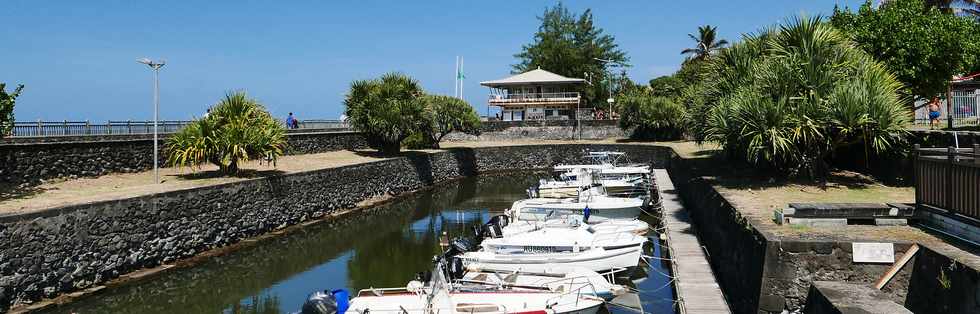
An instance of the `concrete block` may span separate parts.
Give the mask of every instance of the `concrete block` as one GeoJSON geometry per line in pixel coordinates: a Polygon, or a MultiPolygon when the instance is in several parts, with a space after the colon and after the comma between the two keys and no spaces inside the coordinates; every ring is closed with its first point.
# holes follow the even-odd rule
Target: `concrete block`
{"type": "Polygon", "coordinates": [[[814,227],[824,227],[843,226],[847,225],[847,218],[787,218],[787,222],[792,225],[798,225],[814,227]]]}
{"type": "Polygon", "coordinates": [[[875,220],[875,224],[879,226],[901,226],[908,225],[907,219],[891,218],[876,218],[875,220]]]}
{"type": "Polygon", "coordinates": [[[889,300],[887,296],[882,292],[865,285],[840,282],[814,281],[810,289],[804,314],[847,313],[891,313],[898,314],[913,313],[901,305],[889,300]]]}

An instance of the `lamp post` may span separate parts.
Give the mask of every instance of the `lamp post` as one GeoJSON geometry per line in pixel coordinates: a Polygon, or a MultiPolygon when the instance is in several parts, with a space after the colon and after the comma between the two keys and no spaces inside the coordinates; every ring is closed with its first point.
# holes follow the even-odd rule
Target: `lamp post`
{"type": "Polygon", "coordinates": [[[155,183],[160,184],[158,162],[158,123],[159,101],[159,70],[166,64],[165,60],[153,61],[147,58],[142,58],[137,60],[137,62],[148,66],[154,71],[154,119],[154,145],[153,158],[155,183]]]}
{"type": "MultiPolygon", "coordinates": [[[[609,118],[612,118],[614,98],[612,96],[612,75],[611,70],[607,72],[608,87],[608,91],[609,97],[607,101],[609,105],[609,118]]],[[[592,58],[605,64],[610,64],[611,67],[628,67],[629,65],[619,61],[597,58],[592,58]]]]}

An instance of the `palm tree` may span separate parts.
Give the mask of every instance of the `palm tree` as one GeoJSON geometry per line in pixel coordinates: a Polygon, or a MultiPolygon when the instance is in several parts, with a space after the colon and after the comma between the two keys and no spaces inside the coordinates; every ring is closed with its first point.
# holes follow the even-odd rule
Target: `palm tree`
{"type": "Polygon", "coordinates": [[[980,0],[926,0],[925,2],[927,7],[934,7],[949,13],[957,13],[971,16],[980,19],[980,0]]]}
{"type": "Polygon", "coordinates": [[[717,41],[716,27],[709,25],[699,26],[699,35],[688,34],[689,37],[697,43],[695,47],[693,48],[684,49],[681,53],[683,55],[693,56],[694,59],[702,60],[707,58],[714,52],[728,44],[726,40],[722,39],[717,41]]]}

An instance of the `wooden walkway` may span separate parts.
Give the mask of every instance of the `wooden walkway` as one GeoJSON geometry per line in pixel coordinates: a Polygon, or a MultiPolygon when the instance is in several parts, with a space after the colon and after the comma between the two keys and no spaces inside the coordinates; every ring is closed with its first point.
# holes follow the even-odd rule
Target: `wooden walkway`
{"type": "Polygon", "coordinates": [[[655,181],[661,198],[667,246],[672,260],[671,266],[674,278],[674,285],[677,292],[679,314],[699,314],[732,313],[726,301],[719,285],[711,269],[704,251],[692,228],[688,213],[683,207],[678,194],[665,169],[654,169],[655,181]]]}

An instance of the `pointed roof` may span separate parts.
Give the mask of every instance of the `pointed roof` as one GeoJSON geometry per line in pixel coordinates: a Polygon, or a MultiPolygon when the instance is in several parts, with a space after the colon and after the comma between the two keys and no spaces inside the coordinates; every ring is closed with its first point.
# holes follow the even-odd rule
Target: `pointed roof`
{"type": "Polygon", "coordinates": [[[497,87],[515,85],[540,84],[559,84],[563,83],[570,84],[575,84],[584,83],[585,79],[575,78],[570,78],[563,76],[539,68],[534,70],[529,71],[502,79],[482,82],[480,84],[484,86],[493,87],[497,87]]]}

